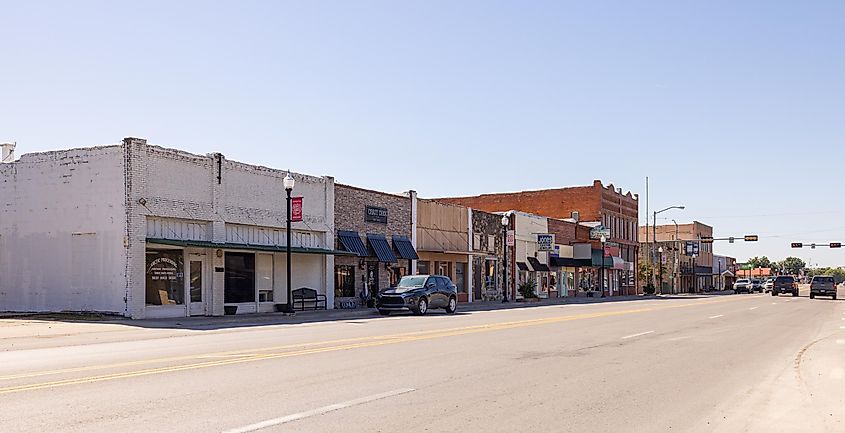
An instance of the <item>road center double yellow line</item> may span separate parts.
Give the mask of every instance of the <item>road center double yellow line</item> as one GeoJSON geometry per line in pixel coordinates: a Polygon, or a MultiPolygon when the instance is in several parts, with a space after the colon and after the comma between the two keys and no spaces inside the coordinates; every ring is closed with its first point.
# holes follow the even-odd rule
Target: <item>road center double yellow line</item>
{"type": "Polygon", "coordinates": [[[96,370],[212,358],[226,358],[187,364],[143,369],[132,371],[4,387],[0,388],[0,395],[53,388],[71,385],[83,384],[191,370],[322,353],[378,346],[503,330],[558,323],[579,320],[626,315],[681,307],[696,306],[749,298],[745,297],[739,298],[729,298],[700,302],[613,311],[598,312],[546,318],[522,320],[427,331],[364,337],[285,345],[262,348],[162,358],[25,373],[0,377],[0,381],[4,381],[96,370]]]}

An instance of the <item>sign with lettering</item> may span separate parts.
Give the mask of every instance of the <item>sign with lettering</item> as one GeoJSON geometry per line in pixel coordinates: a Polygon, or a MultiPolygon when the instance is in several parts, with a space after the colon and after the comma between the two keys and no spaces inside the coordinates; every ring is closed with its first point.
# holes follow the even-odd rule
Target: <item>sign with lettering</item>
{"type": "Polygon", "coordinates": [[[303,212],[302,208],[303,204],[303,197],[293,197],[291,200],[291,221],[296,222],[301,222],[303,218],[303,212]]]}
{"type": "Polygon", "coordinates": [[[610,239],[611,232],[609,228],[604,227],[603,224],[595,227],[590,230],[590,239],[596,240],[600,240],[603,235],[607,241],[610,239]]]}
{"type": "Polygon", "coordinates": [[[388,220],[388,211],[386,208],[373,206],[365,206],[365,222],[372,222],[376,223],[387,224],[388,220]]]}
{"type": "Polygon", "coordinates": [[[537,234],[538,251],[545,252],[554,251],[555,239],[555,234],[537,234]]]}
{"type": "Polygon", "coordinates": [[[509,247],[513,247],[515,244],[515,234],[514,230],[507,230],[506,245],[509,247]]]}

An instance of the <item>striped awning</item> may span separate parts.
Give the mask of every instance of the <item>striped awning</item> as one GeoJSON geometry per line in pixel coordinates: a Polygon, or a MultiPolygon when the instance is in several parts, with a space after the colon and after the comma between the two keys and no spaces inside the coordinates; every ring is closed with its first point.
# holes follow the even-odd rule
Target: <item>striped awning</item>
{"type": "Polygon", "coordinates": [[[368,243],[375,253],[376,256],[380,262],[389,263],[396,263],[396,258],[392,251],[392,250],[386,239],[385,235],[379,234],[372,234],[368,233],[367,236],[368,243]]]}
{"type": "Polygon", "coordinates": [[[410,240],[406,236],[393,235],[392,238],[393,244],[395,248],[403,259],[415,260],[419,258],[417,253],[412,244],[410,240]]]}
{"type": "Polygon", "coordinates": [[[338,231],[338,238],[342,246],[345,250],[353,253],[356,255],[363,257],[369,256],[369,252],[363,243],[358,233],[354,231],[338,231]]]}

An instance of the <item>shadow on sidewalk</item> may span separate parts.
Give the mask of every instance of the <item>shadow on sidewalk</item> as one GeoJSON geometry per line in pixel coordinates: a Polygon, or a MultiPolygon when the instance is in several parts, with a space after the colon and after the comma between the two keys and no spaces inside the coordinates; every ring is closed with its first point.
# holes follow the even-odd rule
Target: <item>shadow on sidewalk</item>
{"type": "MultiPolygon", "coordinates": [[[[360,320],[386,320],[405,318],[410,320],[449,316],[444,310],[432,310],[425,316],[416,316],[410,313],[394,313],[388,316],[382,316],[373,308],[354,309],[314,310],[298,312],[293,317],[279,313],[265,313],[209,317],[205,316],[161,319],[151,319],[133,320],[99,313],[39,313],[35,314],[15,313],[0,314],[0,318],[9,323],[34,321],[67,323],[106,324],[148,329],[179,329],[201,331],[283,325],[299,325],[326,322],[346,322],[352,325],[364,324],[360,320]]],[[[518,302],[484,301],[460,304],[457,313],[453,314],[458,316],[481,311],[494,311],[542,307],[607,303],[708,298],[722,294],[712,294],[682,295],[642,295],[620,296],[602,298],[576,297],[545,299],[534,302],[518,302]]]]}

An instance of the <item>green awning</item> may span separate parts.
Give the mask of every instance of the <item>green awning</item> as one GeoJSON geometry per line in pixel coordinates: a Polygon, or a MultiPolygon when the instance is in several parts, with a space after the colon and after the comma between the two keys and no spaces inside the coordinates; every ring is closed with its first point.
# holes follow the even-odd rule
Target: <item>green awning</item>
{"type": "MultiPolygon", "coordinates": [[[[231,243],[218,243],[206,241],[182,240],[147,238],[146,241],[149,244],[154,244],[185,247],[214,248],[233,250],[258,251],[281,252],[286,252],[286,246],[258,245],[254,245],[231,243]]],[[[291,247],[291,252],[299,254],[311,254],[342,255],[355,256],[356,254],[352,252],[330,249],[297,247],[291,247]]]]}

